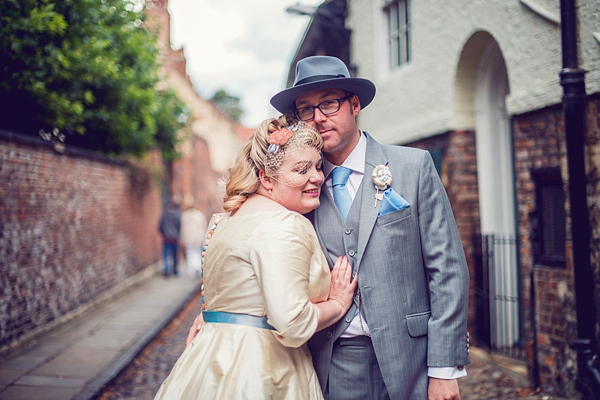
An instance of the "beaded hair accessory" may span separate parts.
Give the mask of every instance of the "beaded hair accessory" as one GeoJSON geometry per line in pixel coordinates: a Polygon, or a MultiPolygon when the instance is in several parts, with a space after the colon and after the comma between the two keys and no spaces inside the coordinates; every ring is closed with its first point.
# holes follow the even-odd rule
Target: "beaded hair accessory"
{"type": "Polygon", "coordinates": [[[280,176],[280,168],[286,158],[290,156],[293,156],[304,149],[313,145],[311,137],[318,136],[319,132],[309,125],[301,121],[298,121],[288,126],[280,128],[270,134],[267,140],[269,144],[264,160],[265,172],[268,177],[276,177],[280,176]],[[309,130],[313,134],[306,134],[309,130]]]}
{"type": "Polygon", "coordinates": [[[298,129],[298,125],[291,125],[286,128],[281,128],[273,132],[269,136],[268,143],[270,144],[268,148],[268,153],[275,153],[279,150],[280,146],[284,146],[292,137],[298,129]]]}
{"type": "Polygon", "coordinates": [[[212,219],[211,224],[208,229],[205,235],[205,239],[203,243],[201,257],[201,274],[200,272],[201,280],[201,286],[202,302],[201,309],[205,311],[204,288],[204,271],[203,273],[204,268],[205,254],[209,243],[219,222],[223,215],[222,213],[220,214],[215,214],[212,219]]]}

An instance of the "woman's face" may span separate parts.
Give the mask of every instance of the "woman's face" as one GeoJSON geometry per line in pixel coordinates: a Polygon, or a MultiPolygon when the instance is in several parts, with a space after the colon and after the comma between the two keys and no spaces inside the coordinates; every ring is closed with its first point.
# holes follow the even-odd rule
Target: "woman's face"
{"type": "Polygon", "coordinates": [[[322,158],[320,152],[314,147],[293,148],[286,156],[278,171],[278,175],[274,182],[271,198],[290,210],[303,214],[307,213],[318,207],[320,203],[319,198],[321,187],[324,181],[324,176],[322,170],[322,158]]]}

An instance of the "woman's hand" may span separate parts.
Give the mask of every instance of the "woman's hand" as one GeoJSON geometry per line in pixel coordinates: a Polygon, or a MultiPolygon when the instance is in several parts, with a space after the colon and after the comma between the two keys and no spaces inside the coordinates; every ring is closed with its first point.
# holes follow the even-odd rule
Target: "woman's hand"
{"type": "Polygon", "coordinates": [[[357,285],[357,279],[356,275],[351,281],[351,275],[352,269],[348,260],[347,256],[338,258],[331,272],[331,279],[329,295],[327,301],[314,304],[319,311],[319,317],[316,332],[332,325],[341,319],[352,305],[353,298],[357,285]]]}
{"type": "Polygon", "coordinates": [[[341,308],[342,317],[351,306],[357,285],[357,276],[351,279],[352,268],[346,255],[338,258],[331,272],[331,281],[328,301],[333,301],[339,304],[341,308]]]}
{"type": "Polygon", "coordinates": [[[189,331],[186,341],[186,347],[191,343],[204,324],[204,319],[203,321],[202,313],[200,313],[195,319],[189,331]]]}

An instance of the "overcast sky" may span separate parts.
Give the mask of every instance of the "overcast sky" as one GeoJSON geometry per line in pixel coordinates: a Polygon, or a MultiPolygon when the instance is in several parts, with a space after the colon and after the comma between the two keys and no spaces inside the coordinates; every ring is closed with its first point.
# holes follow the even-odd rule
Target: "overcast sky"
{"type": "MultiPolygon", "coordinates": [[[[276,116],[278,112],[268,103],[271,96],[284,88],[290,62],[310,20],[310,16],[290,15],[285,12],[286,7],[295,4],[296,0],[169,0],[168,9],[171,16],[171,41],[175,50],[183,45],[187,63],[187,71],[197,92],[205,99],[211,98],[215,91],[222,88],[231,94],[240,97],[244,111],[242,122],[249,127],[256,127],[263,119],[276,116]]],[[[301,5],[318,6],[323,0],[303,0],[301,5]]]]}

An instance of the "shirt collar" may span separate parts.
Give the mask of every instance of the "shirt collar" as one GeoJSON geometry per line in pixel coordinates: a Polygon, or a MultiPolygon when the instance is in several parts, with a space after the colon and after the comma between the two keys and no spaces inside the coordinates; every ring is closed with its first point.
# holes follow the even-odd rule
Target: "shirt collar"
{"type": "MultiPolygon", "coordinates": [[[[353,150],[344,161],[341,165],[350,169],[354,172],[364,174],[365,163],[367,142],[366,137],[362,131],[360,131],[360,136],[359,141],[353,150]]],[[[323,158],[323,171],[326,179],[328,178],[331,172],[336,166],[325,158],[323,158]]]]}

